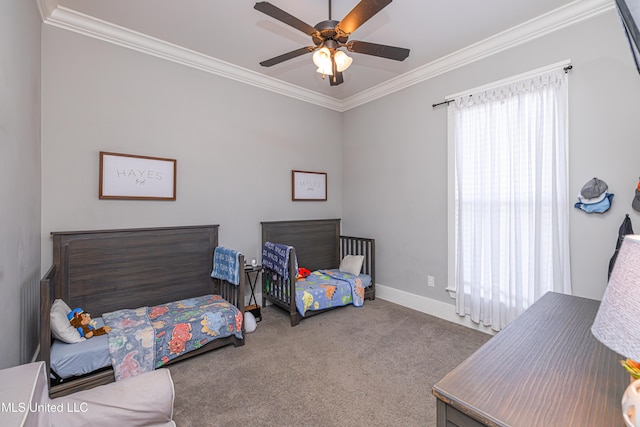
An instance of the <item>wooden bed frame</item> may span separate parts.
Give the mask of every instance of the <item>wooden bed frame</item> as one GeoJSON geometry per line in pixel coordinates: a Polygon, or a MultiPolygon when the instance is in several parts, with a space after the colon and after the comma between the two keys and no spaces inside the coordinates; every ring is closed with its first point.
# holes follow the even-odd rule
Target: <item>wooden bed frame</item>
{"type": "MultiPolygon", "coordinates": [[[[60,232],[53,232],[53,264],[41,280],[40,311],[40,360],[44,360],[50,373],[50,348],[52,341],[50,322],[50,310],[54,299],[61,298],[72,308],[81,307],[95,317],[119,309],[150,306],[213,293],[218,294],[234,305],[244,314],[245,275],[241,274],[238,286],[211,277],[214,250],[218,243],[218,225],[60,232]]],[[[52,398],[115,381],[113,369],[105,368],[99,371],[54,383],[49,377],[49,391],[52,398]]],[[[232,336],[212,341],[199,349],[183,355],[168,363],[173,363],[228,344],[243,345],[245,340],[232,336]]],[[[240,265],[244,265],[244,257],[240,257],[240,265]]]]}
{"type": "MultiPolygon", "coordinates": [[[[365,289],[365,299],[375,300],[375,239],[340,235],[340,219],[324,219],[322,220],[302,220],[262,222],[262,244],[268,241],[293,246],[298,262],[298,266],[306,268],[312,271],[322,269],[337,269],[343,257],[350,254],[355,255],[364,255],[364,259],[362,273],[371,276],[372,282],[370,286],[365,289]]],[[[295,281],[285,282],[281,280],[275,283],[271,282],[267,290],[267,274],[262,274],[262,301],[264,307],[267,301],[289,311],[292,326],[296,326],[303,317],[299,313],[296,308],[295,293],[295,281]]],[[[290,257],[289,271],[293,278],[298,274],[295,268],[295,257],[290,257]]],[[[306,317],[322,313],[334,308],[328,308],[323,310],[307,311],[306,317]]]]}

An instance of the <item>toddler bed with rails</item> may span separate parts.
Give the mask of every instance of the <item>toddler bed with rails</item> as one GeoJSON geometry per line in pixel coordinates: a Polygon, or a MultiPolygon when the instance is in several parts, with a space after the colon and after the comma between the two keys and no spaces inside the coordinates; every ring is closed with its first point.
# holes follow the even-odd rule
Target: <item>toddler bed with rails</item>
{"type": "Polygon", "coordinates": [[[245,276],[242,269],[244,258],[241,253],[218,246],[218,225],[168,227],[60,232],[53,232],[53,264],[41,280],[40,309],[40,359],[45,361],[48,374],[50,397],[57,397],[129,377],[227,345],[240,346],[244,344],[243,327],[245,276]],[[92,315],[97,330],[105,324],[112,328],[107,334],[84,339],[70,325],[67,314],[77,307],[92,315]]]}
{"type": "Polygon", "coordinates": [[[365,299],[375,300],[375,239],[371,238],[345,236],[340,234],[340,219],[322,219],[320,220],[301,220],[262,222],[262,263],[263,267],[262,280],[262,298],[263,306],[268,302],[287,310],[290,316],[291,327],[298,325],[301,319],[347,305],[362,306],[365,299]]]}

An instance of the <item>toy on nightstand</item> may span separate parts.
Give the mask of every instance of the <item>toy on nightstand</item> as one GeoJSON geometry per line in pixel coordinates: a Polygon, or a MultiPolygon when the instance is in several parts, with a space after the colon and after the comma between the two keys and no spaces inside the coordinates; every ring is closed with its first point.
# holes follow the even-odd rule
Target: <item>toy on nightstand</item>
{"type": "Polygon", "coordinates": [[[94,336],[104,335],[112,330],[109,326],[104,326],[96,329],[94,325],[96,321],[92,321],[89,313],[80,308],[76,308],[67,315],[71,325],[77,329],[81,337],[84,337],[88,339],[94,336]]]}

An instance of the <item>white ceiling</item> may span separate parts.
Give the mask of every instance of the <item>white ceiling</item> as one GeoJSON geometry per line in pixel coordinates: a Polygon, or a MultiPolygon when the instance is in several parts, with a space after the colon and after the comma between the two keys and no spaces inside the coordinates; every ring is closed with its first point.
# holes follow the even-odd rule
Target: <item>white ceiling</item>
{"type": "MultiPolygon", "coordinates": [[[[409,48],[411,52],[408,58],[402,62],[350,52],[354,63],[344,74],[344,83],[333,87],[316,72],[309,53],[265,69],[259,62],[302,47],[313,45],[309,36],[254,9],[254,0],[37,0],[45,23],[85,34],[279,92],[338,110],[344,110],[455,67],[609,10],[613,8],[613,0],[449,0],[445,1],[395,0],[353,33],[349,39],[409,48]]],[[[312,26],[328,18],[328,0],[270,0],[272,4],[312,26]]],[[[359,0],[332,0],[332,19],[339,20],[357,4],[359,0]]]]}

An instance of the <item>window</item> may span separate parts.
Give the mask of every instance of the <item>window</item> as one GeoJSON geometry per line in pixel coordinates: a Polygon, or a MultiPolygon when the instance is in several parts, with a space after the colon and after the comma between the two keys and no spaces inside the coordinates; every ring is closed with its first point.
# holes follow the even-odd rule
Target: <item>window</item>
{"type": "Polygon", "coordinates": [[[453,175],[450,184],[454,216],[450,232],[455,243],[451,254],[450,268],[455,286],[456,309],[459,315],[469,315],[472,321],[486,325],[499,331],[545,293],[551,291],[570,293],[568,166],[567,159],[567,72],[558,65],[507,81],[471,91],[471,95],[457,97],[449,104],[450,142],[453,175]]]}

